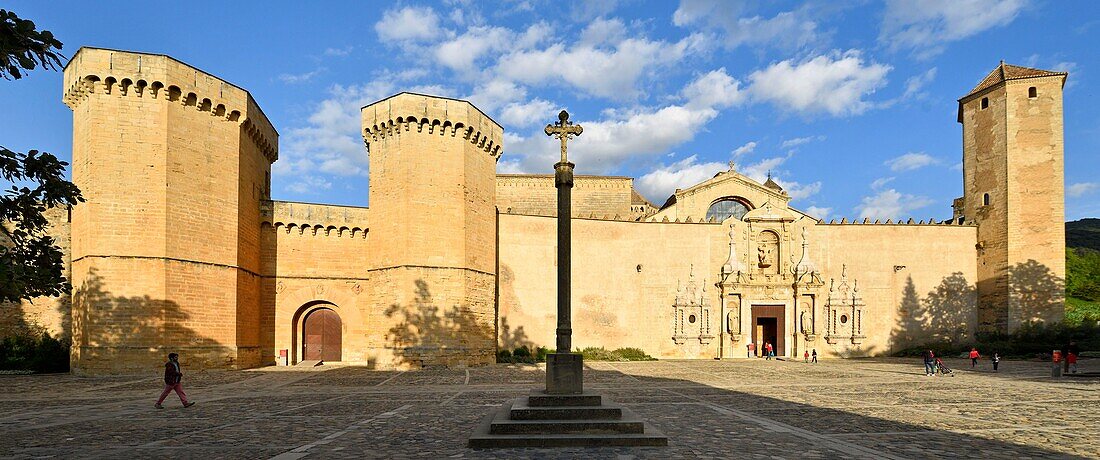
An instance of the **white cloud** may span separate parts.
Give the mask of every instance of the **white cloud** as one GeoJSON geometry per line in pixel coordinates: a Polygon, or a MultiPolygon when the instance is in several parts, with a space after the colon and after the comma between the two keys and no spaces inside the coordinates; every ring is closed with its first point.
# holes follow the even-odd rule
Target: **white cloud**
{"type": "Polygon", "coordinates": [[[822,183],[818,181],[808,184],[800,184],[799,182],[791,181],[776,178],[772,178],[788,193],[792,200],[797,200],[804,199],[819,193],[822,187],[822,183]]]}
{"type": "Polygon", "coordinates": [[[940,163],[940,160],[925,153],[921,152],[911,152],[889,160],[883,163],[891,168],[891,170],[897,172],[915,170],[926,166],[940,163]]]}
{"type": "Polygon", "coordinates": [[[578,89],[590,95],[619,100],[631,99],[643,93],[636,86],[642,77],[656,68],[680,61],[686,53],[692,49],[699,37],[692,36],[675,43],[648,40],[644,38],[629,38],[616,43],[612,46],[598,47],[581,44],[567,46],[563,43],[556,43],[544,49],[518,50],[501,57],[497,63],[494,73],[510,80],[529,85],[541,85],[563,83],[578,89]]]}
{"type": "Polygon", "coordinates": [[[531,125],[553,120],[555,114],[554,112],[557,107],[554,103],[540,99],[536,99],[522,103],[511,103],[501,109],[500,116],[502,123],[509,126],[516,127],[526,127],[531,125]]]}
{"type": "Polygon", "coordinates": [[[883,178],[879,178],[873,181],[870,186],[871,189],[877,191],[879,190],[887,184],[891,182],[897,178],[895,177],[885,177],[883,178]]]}
{"type": "Polygon", "coordinates": [[[301,195],[314,195],[320,190],[326,190],[331,189],[333,183],[319,176],[308,175],[302,176],[296,181],[289,184],[284,189],[290,192],[301,195]]]}
{"type": "Polygon", "coordinates": [[[905,91],[901,99],[912,99],[910,98],[921,99],[927,96],[927,92],[922,91],[925,87],[935,79],[937,72],[937,67],[932,68],[920,74],[908,78],[905,83],[905,91]]]}
{"type": "Polygon", "coordinates": [[[744,93],[739,90],[739,82],[726,73],[725,67],[709,72],[698,78],[683,89],[682,94],[687,101],[688,106],[696,108],[724,108],[739,104],[744,100],[744,93]]]}
{"type": "Polygon", "coordinates": [[[995,27],[1003,26],[1011,23],[1028,3],[1028,0],[892,0],[887,3],[879,40],[888,43],[892,50],[909,49],[914,50],[919,58],[927,58],[942,52],[946,43],[963,39],[995,27]]]}
{"type": "Polygon", "coordinates": [[[298,74],[280,74],[277,78],[284,83],[291,84],[300,83],[309,81],[313,78],[326,70],[326,69],[322,67],[306,73],[298,74]]]}
{"type": "Polygon", "coordinates": [[[806,213],[820,220],[824,220],[828,218],[832,211],[832,207],[826,207],[810,206],[806,208],[806,213]]]}
{"type": "Polygon", "coordinates": [[[493,112],[500,107],[510,103],[524,99],[527,93],[525,88],[521,87],[510,81],[502,79],[493,79],[475,88],[472,94],[466,97],[466,99],[485,112],[493,112]]]}
{"type": "Polygon", "coordinates": [[[768,174],[776,168],[784,163],[789,157],[786,156],[782,157],[775,157],[763,159],[758,162],[745,167],[739,171],[743,174],[758,182],[762,183],[766,181],[768,174]]]}
{"type": "Polygon", "coordinates": [[[610,43],[616,43],[625,39],[627,32],[625,24],[619,19],[615,18],[609,19],[601,18],[597,18],[587,25],[580,35],[579,43],[586,46],[597,46],[610,43]]]}
{"type": "Polygon", "coordinates": [[[781,143],[781,148],[786,149],[795,147],[812,142],[816,140],[821,141],[825,140],[826,136],[820,135],[822,136],[809,136],[783,140],[781,143]]]}
{"type": "Polygon", "coordinates": [[[758,143],[754,141],[751,141],[735,149],[730,154],[735,158],[751,153],[754,151],[758,143]]]}
{"type": "Polygon", "coordinates": [[[708,30],[717,31],[724,46],[731,49],[744,45],[765,46],[775,46],[789,49],[797,48],[820,41],[816,23],[805,9],[801,10],[781,12],[770,18],[757,15],[748,16],[746,5],[742,2],[733,2],[718,0],[686,0],[681,2],[678,8],[673,15],[673,23],[681,27],[698,24],[708,30]]]}
{"type": "Polygon", "coordinates": [[[384,42],[389,41],[403,42],[408,41],[421,41],[434,39],[442,35],[444,31],[440,28],[439,17],[431,7],[415,7],[407,6],[399,10],[392,9],[385,12],[382,19],[375,23],[374,28],[380,40],[384,42]]]}
{"type": "Polygon", "coordinates": [[[520,161],[515,159],[502,159],[497,162],[497,174],[523,174],[529,172],[524,169],[520,161]]]}
{"type": "Polygon", "coordinates": [[[323,53],[323,55],[327,56],[342,57],[350,55],[354,47],[350,45],[340,48],[326,48],[323,53]]]}
{"type": "Polygon", "coordinates": [[[835,116],[842,116],[859,114],[870,108],[872,104],[862,99],[887,84],[886,75],[891,69],[889,65],[865,62],[859,50],[850,50],[843,53],[833,53],[798,62],[787,60],[775,63],[763,70],[753,72],[749,77],[751,84],[748,90],[754,99],[770,102],[780,109],[788,109],[805,114],[825,112],[835,116]]]}
{"type": "MultiPolygon", "coordinates": [[[[595,121],[577,120],[584,128],[584,134],[570,142],[570,158],[577,164],[578,171],[586,173],[605,173],[631,159],[664,154],[674,147],[690,140],[718,115],[718,111],[709,105],[723,106],[732,100],[727,96],[705,95],[691,92],[695,89],[707,87],[730,88],[730,81],[721,78],[725,72],[711,72],[688,84],[682,94],[691,94],[696,96],[683,105],[670,105],[655,109],[641,107],[629,110],[607,110],[603,112],[604,119],[595,121]]],[[[541,131],[528,136],[506,132],[505,142],[510,152],[518,152],[523,156],[522,167],[527,170],[545,171],[558,160],[558,144],[545,136],[541,131]]]]}
{"type": "Polygon", "coordinates": [[[685,188],[699,183],[711,178],[717,173],[727,169],[727,165],[716,162],[698,163],[696,154],[669,165],[661,165],[651,172],[642,176],[635,181],[636,186],[642,194],[653,200],[662,201],[669,196],[678,188],[685,188]]]}
{"type": "Polygon", "coordinates": [[[1066,194],[1071,197],[1075,198],[1080,197],[1086,194],[1100,189],[1100,183],[1096,182],[1086,182],[1084,183],[1075,183],[1066,188],[1066,194]]]}
{"type": "Polygon", "coordinates": [[[882,219],[898,219],[904,216],[908,216],[914,211],[931,205],[934,201],[926,197],[900,193],[893,189],[889,189],[880,192],[873,196],[863,197],[861,204],[855,208],[861,218],[882,219]]]}

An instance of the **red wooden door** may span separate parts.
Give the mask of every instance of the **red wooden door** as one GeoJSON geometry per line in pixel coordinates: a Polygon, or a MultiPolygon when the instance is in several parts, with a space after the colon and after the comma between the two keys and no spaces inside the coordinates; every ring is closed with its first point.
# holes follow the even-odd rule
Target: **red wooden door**
{"type": "Polygon", "coordinates": [[[331,309],[318,309],[308,314],[305,319],[303,330],[303,360],[341,361],[342,332],[340,317],[331,309]]]}

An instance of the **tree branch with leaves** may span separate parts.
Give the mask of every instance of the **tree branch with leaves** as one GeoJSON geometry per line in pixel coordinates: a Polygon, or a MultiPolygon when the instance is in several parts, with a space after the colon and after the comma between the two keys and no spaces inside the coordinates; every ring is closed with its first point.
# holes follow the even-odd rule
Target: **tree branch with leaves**
{"type": "MultiPolygon", "coordinates": [[[[14,302],[35,297],[67,295],[72,289],[64,275],[63,252],[47,233],[49,222],[44,214],[49,207],[72,206],[84,200],[77,186],[64,178],[67,164],[51,154],[34,150],[22,153],[0,146],[0,178],[11,185],[0,196],[0,302],[14,302]]],[[[0,8],[0,76],[7,80],[24,78],[24,72],[40,67],[52,70],[57,69],[63,57],[59,52],[62,45],[49,31],[38,31],[32,21],[19,18],[12,12],[0,8]]]]}

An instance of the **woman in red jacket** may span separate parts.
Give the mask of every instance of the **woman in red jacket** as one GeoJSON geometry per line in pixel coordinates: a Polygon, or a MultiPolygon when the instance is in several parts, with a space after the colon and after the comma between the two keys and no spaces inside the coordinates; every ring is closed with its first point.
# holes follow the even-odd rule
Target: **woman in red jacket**
{"type": "Polygon", "coordinates": [[[969,354],[969,358],[971,359],[972,363],[972,368],[975,368],[978,361],[980,357],[979,352],[975,349],[977,348],[972,348],[972,349],[969,354]]]}

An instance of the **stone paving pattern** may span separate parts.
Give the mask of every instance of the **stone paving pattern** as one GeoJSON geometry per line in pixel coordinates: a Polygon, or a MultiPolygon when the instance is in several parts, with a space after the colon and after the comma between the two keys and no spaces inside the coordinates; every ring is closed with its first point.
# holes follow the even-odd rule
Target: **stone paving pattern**
{"type": "MultiPolygon", "coordinates": [[[[156,376],[82,378],[66,375],[0,376],[0,458],[280,458],[722,458],[1100,458],[1100,379],[1050,379],[1047,363],[1003,361],[1001,373],[991,373],[986,362],[974,372],[963,360],[949,361],[957,369],[955,377],[925,377],[920,361],[896,359],[824,361],[818,364],[784,361],[670,361],[587,364],[585,386],[629,407],[671,438],[668,448],[523,449],[477,450],[465,448],[466,439],[479,421],[506,400],[525,394],[545,380],[539,366],[496,365],[476,368],[401,372],[334,366],[305,370],[274,368],[249,371],[201,372],[184,376],[185,391],[199,404],[185,410],[173,394],[162,411],[151,406],[161,387],[156,376]]],[[[1083,370],[1100,370],[1099,360],[1085,360],[1083,370]]]]}

